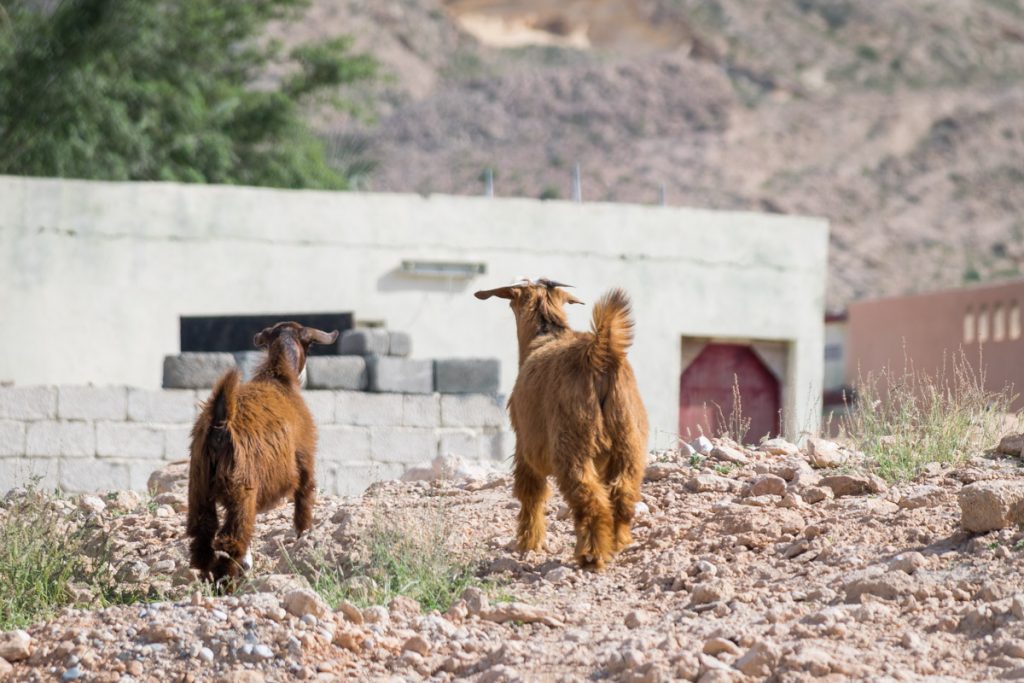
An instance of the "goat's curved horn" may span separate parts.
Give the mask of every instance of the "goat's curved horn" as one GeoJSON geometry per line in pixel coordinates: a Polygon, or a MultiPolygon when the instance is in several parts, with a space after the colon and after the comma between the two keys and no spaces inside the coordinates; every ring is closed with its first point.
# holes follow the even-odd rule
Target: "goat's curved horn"
{"type": "Polygon", "coordinates": [[[568,288],[572,288],[574,286],[568,284],[562,283],[545,278],[541,278],[536,282],[549,288],[560,287],[568,288]]]}
{"type": "Polygon", "coordinates": [[[302,340],[308,343],[316,343],[326,345],[334,343],[340,333],[336,330],[329,333],[314,328],[304,327],[301,334],[302,340]]]}

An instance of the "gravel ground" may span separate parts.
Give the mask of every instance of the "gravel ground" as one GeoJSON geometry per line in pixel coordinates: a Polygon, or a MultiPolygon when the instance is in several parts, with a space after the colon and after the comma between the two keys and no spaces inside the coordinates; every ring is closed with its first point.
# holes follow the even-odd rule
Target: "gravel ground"
{"type": "Polygon", "coordinates": [[[48,622],[0,636],[0,670],[5,680],[149,681],[380,680],[574,681],[587,679],[632,681],[981,680],[1024,677],[1024,595],[1018,570],[1024,533],[1013,527],[974,536],[962,530],[958,491],[969,482],[1008,479],[1010,488],[1024,486],[1019,458],[983,456],[958,469],[931,468],[918,482],[890,488],[875,477],[858,475],[855,461],[847,461],[842,472],[813,469],[807,455],[782,442],[753,452],[722,444],[699,464],[687,453],[653,454],[634,528],[635,541],[602,573],[582,571],[572,563],[573,533],[567,510],[556,494],[548,505],[548,551],[523,555],[511,548],[517,508],[508,476],[481,481],[389,482],[375,485],[360,499],[320,498],[313,532],[299,541],[293,536],[290,503],[258,518],[254,578],[243,594],[220,598],[197,589],[185,556],[183,482],[179,465],[157,477],[161,492],[148,505],[129,493],[62,501],[70,516],[102,525],[109,532],[121,582],[171,597],[161,602],[95,609],[67,609],[48,622]],[[451,532],[452,551],[480,559],[480,574],[495,589],[470,589],[445,613],[425,613],[407,597],[362,610],[347,602],[334,611],[290,571],[305,558],[326,552],[350,563],[369,524],[381,517],[442,518],[451,532]]]}

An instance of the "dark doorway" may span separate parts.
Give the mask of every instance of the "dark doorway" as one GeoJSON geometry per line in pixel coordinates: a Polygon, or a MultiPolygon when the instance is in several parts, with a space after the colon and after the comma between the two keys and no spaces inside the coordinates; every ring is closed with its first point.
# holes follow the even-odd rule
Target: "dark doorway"
{"type": "Polygon", "coordinates": [[[709,343],[680,376],[679,430],[681,438],[694,437],[701,433],[711,437],[723,432],[733,423],[734,403],[734,384],[738,384],[742,418],[750,421],[745,437],[747,441],[756,441],[766,434],[777,436],[780,430],[780,389],[778,380],[749,346],[740,344],[709,343]]]}

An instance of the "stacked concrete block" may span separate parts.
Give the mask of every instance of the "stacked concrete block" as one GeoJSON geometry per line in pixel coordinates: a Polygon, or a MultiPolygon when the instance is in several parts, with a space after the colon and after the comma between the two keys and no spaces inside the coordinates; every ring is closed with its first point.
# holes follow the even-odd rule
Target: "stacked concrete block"
{"type": "Polygon", "coordinates": [[[444,394],[498,394],[500,383],[500,361],[495,358],[460,358],[458,359],[438,359],[434,361],[435,375],[435,390],[444,394]]]}
{"type": "MultiPolygon", "coordinates": [[[[172,461],[188,460],[191,441],[191,426],[197,414],[197,404],[206,398],[206,390],[142,390],[134,387],[0,387],[0,492],[36,479],[45,487],[63,487],[68,493],[128,488],[145,492],[149,475],[172,461]]],[[[511,452],[503,400],[489,395],[444,395],[436,393],[381,393],[319,389],[302,393],[318,426],[318,485],[331,493],[353,494],[382,478],[399,478],[408,470],[430,464],[438,458],[454,454],[468,464],[500,464],[511,452]]]]}
{"type": "Polygon", "coordinates": [[[386,356],[367,356],[368,387],[370,391],[381,393],[385,392],[423,394],[428,394],[434,392],[433,362],[429,360],[417,360],[386,356]]]}
{"type": "Polygon", "coordinates": [[[366,389],[368,385],[367,366],[366,358],[358,355],[344,355],[340,356],[311,356],[306,361],[307,387],[311,389],[323,389],[361,391],[366,389]]]}
{"type": "Polygon", "coordinates": [[[339,354],[346,355],[368,356],[375,355],[384,356],[388,355],[390,347],[390,333],[382,328],[359,328],[343,331],[339,341],[339,354]]]}
{"type": "Polygon", "coordinates": [[[212,352],[190,352],[172,356],[165,356],[163,366],[163,388],[195,389],[212,388],[218,379],[227,371],[236,366],[235,359],[231,353],[212,352]]]}
{"type": "Polygon", "coordinates": [[[412,342],[411,337],[407,332],[393,331],[389,331],[388,336],[389,340],[388,355],[398,357],[410,357],[412,350],[412,342]]]}

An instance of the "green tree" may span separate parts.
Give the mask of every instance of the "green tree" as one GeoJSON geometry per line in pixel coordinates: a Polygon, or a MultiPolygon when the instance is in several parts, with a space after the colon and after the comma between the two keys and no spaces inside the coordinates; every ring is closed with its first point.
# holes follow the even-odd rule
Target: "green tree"
{"type": "Polygon", "coordinates": [[[378,65],[370,56],[352,54],[346,38],[297,47],[290,55],[288,75],[268,85],[267,65],[279,57],[280,46],[262,37],[268,22],[293,17],[309,0],[61,0],[46,7],[41,0],[0,0],[0,173],[119,180],[163,180],[260,185],[294,188],[345,189],[349,179],[328,164],[323,145],[301,117],[306,105],[342,103],[330,96],[339,86],[374,77],[378,65]]]}

